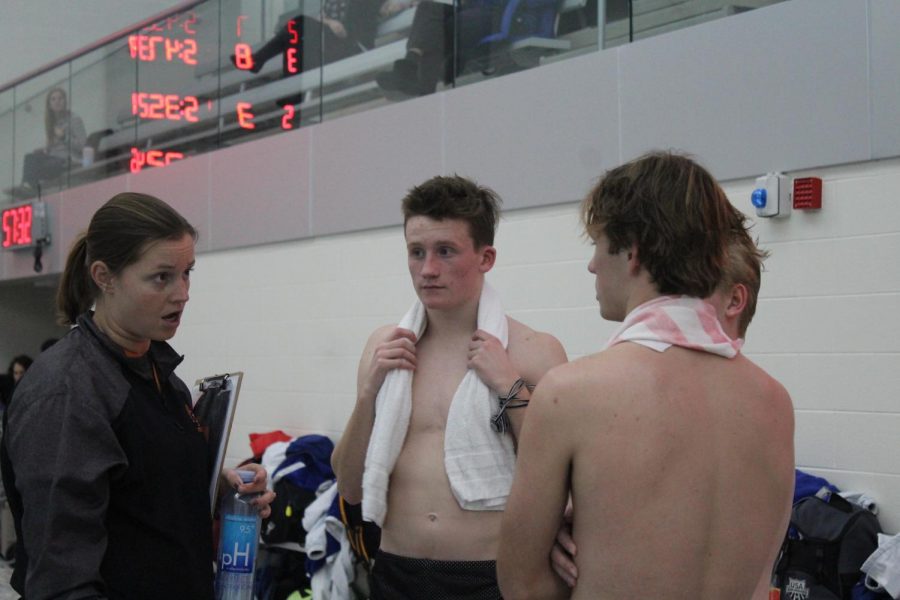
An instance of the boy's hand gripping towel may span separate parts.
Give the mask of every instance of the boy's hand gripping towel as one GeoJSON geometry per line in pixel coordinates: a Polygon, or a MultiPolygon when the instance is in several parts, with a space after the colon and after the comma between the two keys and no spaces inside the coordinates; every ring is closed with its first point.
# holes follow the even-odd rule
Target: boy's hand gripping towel
{"type": "Polygon", "coordinates": [[[698,298],[687,296],[660,296],[637,307],[628,314],[620,327],[612,336],[606,346],[608,348],[620,342],[631,341],[660,352],[664,351],[673,345],[706,352],[733,359],[739,352],[744,342],[740,339],[734,340],[728,337],[717,318],[715,308],[710,304],[698,298]]]}
{"type": "MultiPolygon", "coordinates": [[[[445,435],[445,466],[454,496],[464,510],[500,510],[504,508],[512,481],[515,457],[513,442],[510,436],[497,434],[489,425],[495,403],[494,395],[473,369],[468,369],[455,393],[448,414],[445,435]]],[[[389,479],[402,447],[408,429],[411,412],[412,371],[397,369],[388,373],[376,398],[374,423],[365,462],[363,481],[363,518],[382,526],[387,509],[386,503],[389,479]]],[[[497,337],[506,348],[508,342],[508,323],[497,293],[485,281],[478,306],[477,327],[497,337]]],[[[419,339],[427,326],[425,308],[418,300],[399,323],[399,327],[412,330],[419,339]]]]}

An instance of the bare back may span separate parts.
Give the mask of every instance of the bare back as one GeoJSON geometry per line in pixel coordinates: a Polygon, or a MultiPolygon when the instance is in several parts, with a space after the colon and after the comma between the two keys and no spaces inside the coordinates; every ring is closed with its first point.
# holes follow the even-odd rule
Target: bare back
{"type": "MultiPolygon", "coordinates": [[[[502,512],[498,511],[473,511],[461,509],[452,493],[444,465],[444,436],[450,404],[457,388],[467,370],[467,349],[472,331],[451,339],[429,337],[427,330],[416,347],[417,366],[413,377],[411,420],[404,444],[391,476],[388,499],[388,512],[382,532],[381,549],[397,555],[442,560],[493,560],[496,556],[502,512]]],[[[542,356],[547,354],[545,346],[560,347],[555,338],[535,332],[510,318],[508,354],[511,362],[528,382],[535,382],[552,366],[565,360],[564,354],[552,364],[546,364],[542,356]]]]}
{"type": "Polygon", "coordinates": [[[782,387],[742,355],[729,359],[675,347],[661,354],[629,342],[567,366],[578,385],[569,388],[570,397],[561,397],[573,436],[571,480],[579,578],[572,597],[589,600],[635,597],[702,600],[751,598],[775,558],[789,513],[793,482],[793,415],[790,399],[782,387]]]}

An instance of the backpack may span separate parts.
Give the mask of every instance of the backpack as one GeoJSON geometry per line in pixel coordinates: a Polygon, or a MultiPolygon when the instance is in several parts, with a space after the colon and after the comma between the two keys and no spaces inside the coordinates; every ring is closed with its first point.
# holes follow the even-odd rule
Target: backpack
{"type": "Polygon", "coordinates": [[[805,498],[794,505],[791,517],[791,527],[784,542],[781,555],[776,563],[774,575],[783,600],[850,600],[852,588],[862,577],[860,569],[863,563],[877,548],[877,535],[881,530],[876,516],[867,510],[851,503],[835,493],[821,493],[805,498]]]}
{"type": "Polygon", "coordinates": [[[296,438],[287,446],[283,460],[270,476],[275,480],[274,489],[276,497],[271,506],[271,515],[263,523],[261,538],[267,544],[294,544],[297,551],[304,545],[306,536],[302,523],[305,510],[317,497],[316,492],[323,483],[334,480],[335,476],[330,465],[330,459],[334,446],[332,441],[326,436],[312,434],[296,438]],[[281,472],[282,476],[275,479],[281,472]]]}
{"type": "Polygon", "coordinates": [[[283,477],[274,484],[276,499],[271,503],[271,515],[263,521],[261,536],[263,542],[267,544],[298,544],[301,548],[305,543],[306,532],[302,525],[302,521],[306,507],[316,499],[316,493],[298,486],[287,477],[283,477]]]}

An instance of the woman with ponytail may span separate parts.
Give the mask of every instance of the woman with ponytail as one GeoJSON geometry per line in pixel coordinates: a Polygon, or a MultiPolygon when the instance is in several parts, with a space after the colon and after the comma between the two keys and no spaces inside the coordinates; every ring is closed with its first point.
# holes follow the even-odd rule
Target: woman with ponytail
{"type": "MultiPolygon", "coordinates": [[[[155,197],[134,193],[117,194],[95,213],[86,232],[77,238],[69,254],[56,298],[61,321],[74,326],[67,335],[39,356],[15,394],[2,444],[3,475],[20,540],[12,586],[26,598],[213,599],[212,531],[208,491],[209,467],[204,437],[191,410],[190,390],[173,372],[182,359],[166,342],[175,335],[188,301],[197,232],[179,213],[155,197]]],[[[242,493],[264,492],[267,473],[260,467],[250,466],[257,471],[255,481],[243,485],[235,472],[227,470],[224,477],[242,493]]],[[[262,515],[268,515],[271,491],[255,501],[262,515]]]]}

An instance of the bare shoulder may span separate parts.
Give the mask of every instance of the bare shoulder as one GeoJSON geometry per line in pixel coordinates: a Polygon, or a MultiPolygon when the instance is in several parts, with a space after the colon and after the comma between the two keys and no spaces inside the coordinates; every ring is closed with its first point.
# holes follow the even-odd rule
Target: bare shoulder
{"type": "Polygon", "coordinates": [[[370,335],[362,353],[360,362],[361,366],[371,359],[378,345],[388,341],[394,336],[398,328],[394,323],[376,328],[370,335]]]}
{"type": "Polygon", "coordinates": [[[508,317],[509,331],[509,342],[508,349],[511,359],[515,362],[523,362],[530,365],[543,366],[542,371],[566,362],[567,358],[564,348],[557,338],[549,333],[537,331],[519,321],[508,317]]]}
{"type": "Polygon", "coordinates": [[[595,418],[605,419],[606,412],[609,407],[610,391],[597,377],[596,364],[598,356],[578,358],[574,361],[557,365],[549,369],[539,382],[531,396],[526,423],[539,428],[545,432],[553,431],[561,434],[559,441],[566,438],[572,443],[580,430],[595,418]]]}
{"type": "Polygon", "coordinates": [[[389,324],[376,328],[370,335],[366,344],[367,349],[373,348],[381,343],[390,340],[397,328],[398,328],[396,324],[389,324]]]}
{"type": "Polygon", "coordinates": [[[549,370],[538,387],[542,397],[552,397],[563,403],[580,405],[589,404],[595,409],[602,410],[603,407],[612,407],[621,399],[626,396],[633,382],[632,377],[640,374],[632,373],[636,361],[617,347],[608,350],[576,359],[570,362],[558,365],[549,370]]]}
{"type": "Polygon", "coordinates": [[[763,393],[783,401],[790,401],[789,393],[783,385],[766,371],[743,354],[742,353],[732,359],[737,369],[741,371],[742,375],[746,380],[745,385],[751,386],[760,393],[763,393]]]}
{"type": "Polygon", "coordinates": [[[781,383],[762,368],[742,354],[737,357],[739,367],[743,369],[747,378],[750,382],[747,387],[753,386],[756,390],[758,395],[765,398],[765,410],[775,416],[789,415],[792,422],[793,412],[793,405],[789,392],[781,383]]]}

